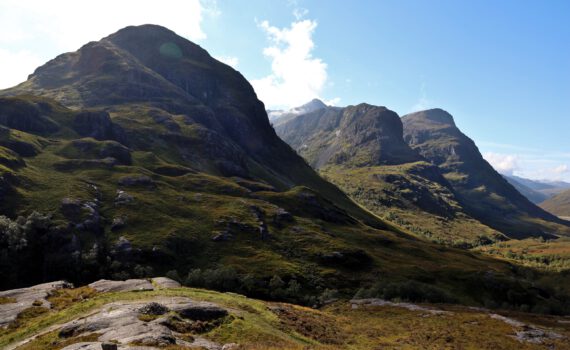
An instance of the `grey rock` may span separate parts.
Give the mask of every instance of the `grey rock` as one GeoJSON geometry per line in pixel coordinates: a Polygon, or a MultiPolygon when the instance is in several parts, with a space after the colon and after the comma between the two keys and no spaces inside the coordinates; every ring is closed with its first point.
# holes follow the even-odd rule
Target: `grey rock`
{"type": "Polygon", "coordinates": [[[26,288],[10,290],[0,292],[0,297],[11,298],[16,299],[15,303],[0,304],[0,328],[6,327],[9,324],[16,319],[17,315],[24,310],[32,306],[36,301],[40,301],[42,307],[50,308],[51,304],[45,299],[55,290],[69,288],[73,288],[73,285],[64,281],[58,281],[54,282],[46,283],[26,288]]]}
{"type": "Polygon", "coordinates": [[[214,232],[214,236],[212,237],[212,241],[217,242],[229,241],[229,240],[233,239],[233,235],[227,230],[223,231],[216,231],[214,232]]]}
{"type": "Polygon", "coordinates": [[[117,231],[125,227],[126,225],[126,218],[124,217],[114,217],[111,226],[111,231],[117,231]]]}
{"type": "Polygon", "coordinates": [[[73,126],[74,130],[80,135],[84,137],[92,137],[98,140],[114,140],[123,144],[127,143],[126,135],[123,129],[118,125],[113,123],[108,113],[104,111],[84,111],[77,114],[74,119],[73,126]]]}
{"type": "Polygon", "coordinates": [[[122,253],[127,253],[131,251],[132,249],[132,245],[130,241],[122,235],[115,244],[115,248],[114,246],[115,251],[122,253]]]}
{"type": "Polygon", "coordinates": [[[117,190],[114,202],[116,206],[117,205],[122,205],[130,203],[134,201],[134,197],[122,190],[117,190]]]}
{"type": "Polygon", "coordinates": [[[289,213],[289,212],[282,208],[278,208],[278,209],[276,213],[273,218],[273,222],[277,225],[281,226],[285,223],[293,222],[295,220],[294,219],[293,215],[289,213]]]}
{"type": "Polygon", "coordinates": [[[150,282],[146,280],[140,279],[131,279],[124,281],[99,280],[88,285],[99,292],[113,292],[136,291],[143,291],[154,290],[154,288],[150,282]]]}
{"type": "MultiPolygon", "coordinates": [[[[109,342],[117,343],[117,349],[145,350],[174,344],[190,348],[201,347],[212,350],[221,350],[222,346],[197,336],[191,341],[186,338],[182,339],[182,334],[174,332],[164,324],[165,318],[161,317],[148,322],[143,321],[139,319],[141,308],[145,307],[149,302],[136,301],[134,302],[116,302],[105,305],[96,312],[62,326],[60,334],[69,334],[71,329],[73,336],[99,334],[98,342],[80,343],[68,346],[64,350],[101,350],[104,343],[109,342]],[[134,343],[141,344],[138,346],[129,345],[134,343]]],[[[193,308],[198,309],[205,309],[219,308],[216,304],[197,302],[185,297],[158,297],[149,301],[153,304],[158,304],[172,311],[179,312],[193,308]]]]}

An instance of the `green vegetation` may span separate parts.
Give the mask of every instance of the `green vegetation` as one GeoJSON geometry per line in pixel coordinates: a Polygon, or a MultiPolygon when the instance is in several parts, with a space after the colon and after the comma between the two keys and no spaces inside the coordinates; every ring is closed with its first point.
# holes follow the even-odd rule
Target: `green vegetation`
{"type": "Polygon", "coordinates": [[[542,270],[551,271],[570,271],[570,238],[565,237],[554,240],[537,239],[513,240],[497,243],[480,248],[479,250],[488,254],[501,257],[512,261],[518,264],[542,270]]]}
{"type": "Polygon", "coordinates": [[[555,215],[562,217],[563,219],[570,220],[570,190],[556,195],[553,197],[548,199],[539,205],[543,208],[555,215]]]}
{"type": "MultiPolygon", "coordinates": [[[[240,349],[313,349],[317,350],[336,349],[369,349],[380,344],[387,349],[432,347],[437,348],[495,349],[499,348],[538,349],[554,348],[559,349],[569,349],[565,337],[570,336],[570,326],[560,318],[502,311],[501,315],[528,323],[524,326],[514,326],[497,317],[493,317],[484,311],[442,304],[434,305],[419,304],[415,309],[399,306],[395,304],[380,306],[357,305],[344,301],[337,301],[318,310],[287,304],[265,302],[230,293],[219,293],[200,289],[181,288],[167,290],[140,292],[101,293],[79,302],[68,304],[64,309],[54,309],[34,316],[27,323],[0,333],[0,347],[4,348],[11,344],[27,339],[45,330],[53,329],[18,348],[26,350],[56,350],[77,342],[97,340],[99,334],[81,335],[69,338],[58,337],[58,326],[94,312],[106,304],[150,300],[157,297],[188,297],[194,300],[213,302],[232,311],[227,322],[222,322],[210,329],[190,332],[220,344],[237,343],[240,349]],[[515,339],[514,332],[537,329],[544,333],[555,332],[558,336],[536,342],[515,339]]],[[[185,332],[189,329],[178,329],[185,332]]]]}
{"type": "Polygon", "coordinates": [[[399,165],[354,168],[329,165],[319,170],[324,178],[336,184],[360,204],[382,218],[399,226],[414,234],[440,244],[466,248],[481,244],[504,239],[503,235],[465,214],[451,190],[429,175],[432,170],[426,162],[418,162],[399,165]]]}
{"type": "Polygon", "coordinates": [[[404,128],[404,138],[414,150],[418,151],[425,159],[436,165],[461,200],[465,212],[485,225],[503,233],[508,237],[517,239],[540,236],[553,238],[562,235],[570,235],[570,226],[561,220],[538,207],[522,195],[485,161],[474,142],[461,132],[456,126],[451,115],[440,109],[433,109],[410,114],[402,117],[404,128]]]}

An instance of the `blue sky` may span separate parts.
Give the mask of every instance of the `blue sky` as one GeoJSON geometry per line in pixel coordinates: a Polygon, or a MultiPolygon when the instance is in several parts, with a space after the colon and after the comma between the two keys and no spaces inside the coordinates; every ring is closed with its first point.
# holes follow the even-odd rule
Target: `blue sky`
{"type": "Polygon", "coordinates": [[[231,64],[252,82],[259,96],[269,107],[284,108],[295,106],[316,97],[341,106],[363,102],[386,106],[402,115],[420,109],[440,107],[453,114],[459,127],[476,142],[489,161],[501,171],[537,179],[570,179],[570,1],[413,1],[249,0],[245,1],[223,0],[174,0],[158,3],[147,0],[117,2],[108,0],[90,4],[61,0],[49,1],[2,0],[0,6],[0,65],[11,68],[0,68],[0,87],[6,87],[24,79],[38,65],[62,52],[77,49],[82,43],[99,38],[129,24],[151,23],[162,24],[198,43],[215,56],[231,64]]]}

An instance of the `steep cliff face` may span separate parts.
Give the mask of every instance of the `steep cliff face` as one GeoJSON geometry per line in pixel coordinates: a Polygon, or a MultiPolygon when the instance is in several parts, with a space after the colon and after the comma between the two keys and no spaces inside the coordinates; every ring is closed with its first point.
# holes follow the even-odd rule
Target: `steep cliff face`
{"type": "Polygon", "coordinates": [[[353,166],[393,165],[422,160],[420,156],[405,143],[402,138],[403,131],[401,122],[397,114],[385,108],[366,104],[361,104],[344,108],[330,107],[299,116],[286,123],[277,125],[276,129],[280,136],[308,160],[310,164],[317,169],[329,164],[353,166]]]}
{"type": "Polygon", "coordinates": [[[531,235],[545,235],[568,234],[570,230],[562,221],[533,204],[522,195],[485,161],[474,142],[459,130],[450,114],[440,109],[434,109],[406,115],[402,118],[404,126],[404,137],[411,147],[432,163],[437,165],[458,194],[468,213],[480,221],[513,237],[523,237],[531,235]]]}
{"type": "Polygon", "coordinates": [[[365,104],[342,108],[328,107],[309,113],[298,115],[286,121],[277,122],[275,127],[279,136],[289,144],[326,178],[336,184],[359,203],[375,213],[430,239],[451,244],[463,245],[476,242],[503,238],[502,234],[478,222],[465,213],[452,188],[437,166],[430,164],[404,141],[402,122],[396,113],[386,108],[365,104]]]}

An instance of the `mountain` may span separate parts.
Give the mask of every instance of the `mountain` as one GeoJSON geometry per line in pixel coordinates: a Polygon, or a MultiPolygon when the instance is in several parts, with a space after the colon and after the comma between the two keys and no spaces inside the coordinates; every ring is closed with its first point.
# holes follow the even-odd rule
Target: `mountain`
{"type": "Polygon", "coordinates": [[[321,109],[328,107],[325,103],[318,99],[314,99],[301,106],[295,107],[288,110],[268,110],[268,115],[270,122],[276,125],[284,122],[299,115],[309,113],[321,109]]]}
{"type": "Polygon", "coordinates": [[[404,128],[404,138],[413,149],[417,151],[430,162],[438,166],[444,176],[449,182],[457,194],[466,211],[472,216],[483,223],[514,238],[539,235],[550,236],[570,233],[569,227],[561,220],[532,203],[515,189],[512,185],[493,169],[491,165],[483,159],[475,143],[458,129],[451,115],[442,109],[432,109],[406,115],[402,117],[404,128]]]}
{"type": "Polygon", "coordinates": [[[327,179],[333,182],[361,204],[376,214],[405,227],[415,233],[436,240],[456,244],[486,240],[505,239],[500,233],[478,222],[464,212],[455,194],[454,190],[436,166],[430,164],[404,141],[402,121],[396,113],[386,108],[364,104],[344,108],[330,107],[298,116],[275,126],[278,135],[288,143],[327,179]]]}
{"type": "Polygon", "coordinates": [[[566,191],[558,194],[548,199],[539,205],[543,208],[543,209],[553,214],[570,220],[570,190],[566,191]]]}
{"type": "MultiPolygon", "coordinates": [[[[521,270],[511,262],[470,251],[440,246],[373,215],[320,176],[276,134],[251,86],[238,71],[212,58],[205,50],[161,26],[145,25],[123,29],[99,41],[86,44],[75,52],[62,54],[37,69],[26,82],[0,93],[0,289],[65,279],[82,286],[99,279],[125,280],[166,274],[189,285],[313,306],[336,297],[350,298],[357,293],[371,297],[518,308],[566,312],[566,291],[550,289],[554,281],[565,284],[567,275],[521,270]]],[[[413,161],[419,158],[401,139],[402,126],[387,109],[357,106],[347,111],[345,141],[358,142],[362,150],[352,150],[330,140],[332,156],[319,158],[351,165],[387,166],[403,159],[413,161]],[[358,114],[373,122],[374,131],[358,120],[358,114]],[[377,158],[366,160],[371,151],[380,152],[377,158]]],[[[54,310],[93,292],[91,287],[52,298],[54,310]]],[[[25,330],[36,327],[25,320],[45,311],[33,305],[17,319],[25,330]]],[[[414,189],[403,189],[409,204],[415,201],[414,189]]],[[[1,310],[12,307],[9,295],[0,301],[1,310]]],[[[429,191],[426,203],[441,203],[440,198],[432,199],[429,191]]],[[[441,188],[443,198],[453,191],[450,187],[441,188]]],[[[420,169],[436,169],[424,161],[420,169]]],[[[172,296],[159,290],[152,295],[172,296]]],[[[52,345],[53,333],[44,338],[52,345]]]]}
{"type": "MultiPolygon", "coordinates": [[[[503,175],[504,178],[524,196],[528,199],[535,204],[539,204],[543,202],[550,197],[550,196],[536,189],[531,188],[521,182],[517,176],[511,176],[503,175]]],[[[524,183],[532,182],[532,180],[529,180],[524,183]]],[[[548,187],[550,186],[545,186],[548,187]]]]}
{"type": "MultiPolygon", "coordinates": [[[[163,27],[148,25],[125,28],[99,41],[86,44],[75,52],[62,54],[37,69],[25,83],[0,92],[0,213],[0,289],[62,279],[83,284],[102,278],[124,279],[166,274],[201,286],[266,298],[294,301],[312,306],[331,294],[350,298],[357,290],[370,288],[380,279],[395,290],[412,291],[422,300],[446,300],[477,305],[489,303],[520,305],[517,295],[524,295],[526,304],[533,308],[544,300],[560,303],[558,295],[516,273],[509,262],[457,249],[443,247],[408,234],[361,208],[332,184],[323,179],[275,133],[254,90],[238,71],[212,58],[205,50],[163,27]],[[508,295],[504,288],[517,291],[508,295]]],[[[364,157],[370,150],[379,150],[381,157],[369,165],[394,163],[396,154],[412,161],[419,158],[401,139],[385,138],[375,131],[360,137],[358,131],[366,126],[348,114],[346,140],[361,142],[364,148],[354,154],[364,157]]],[[[376,127],[401,134],[401,125],[391,112],[362,105],[350,111],[378,119],[376,127]]],[[[333,159],[341,160],[350,150],[340,148],[333,159]]]]}
{"type": "MultiPolygon", "coordinates": [[[[540,194],[538,195],[535,194],[533,198],[536,199],[546,196],[543,201],[549,198],[570,188],[570,184],[563,181],[536,180],[532,180],[512,175],[508,175],[507,178],[526,187],[531,190],[540,194]]],[[[520,192],[524,195],[526,193],[520,192]]]]}

